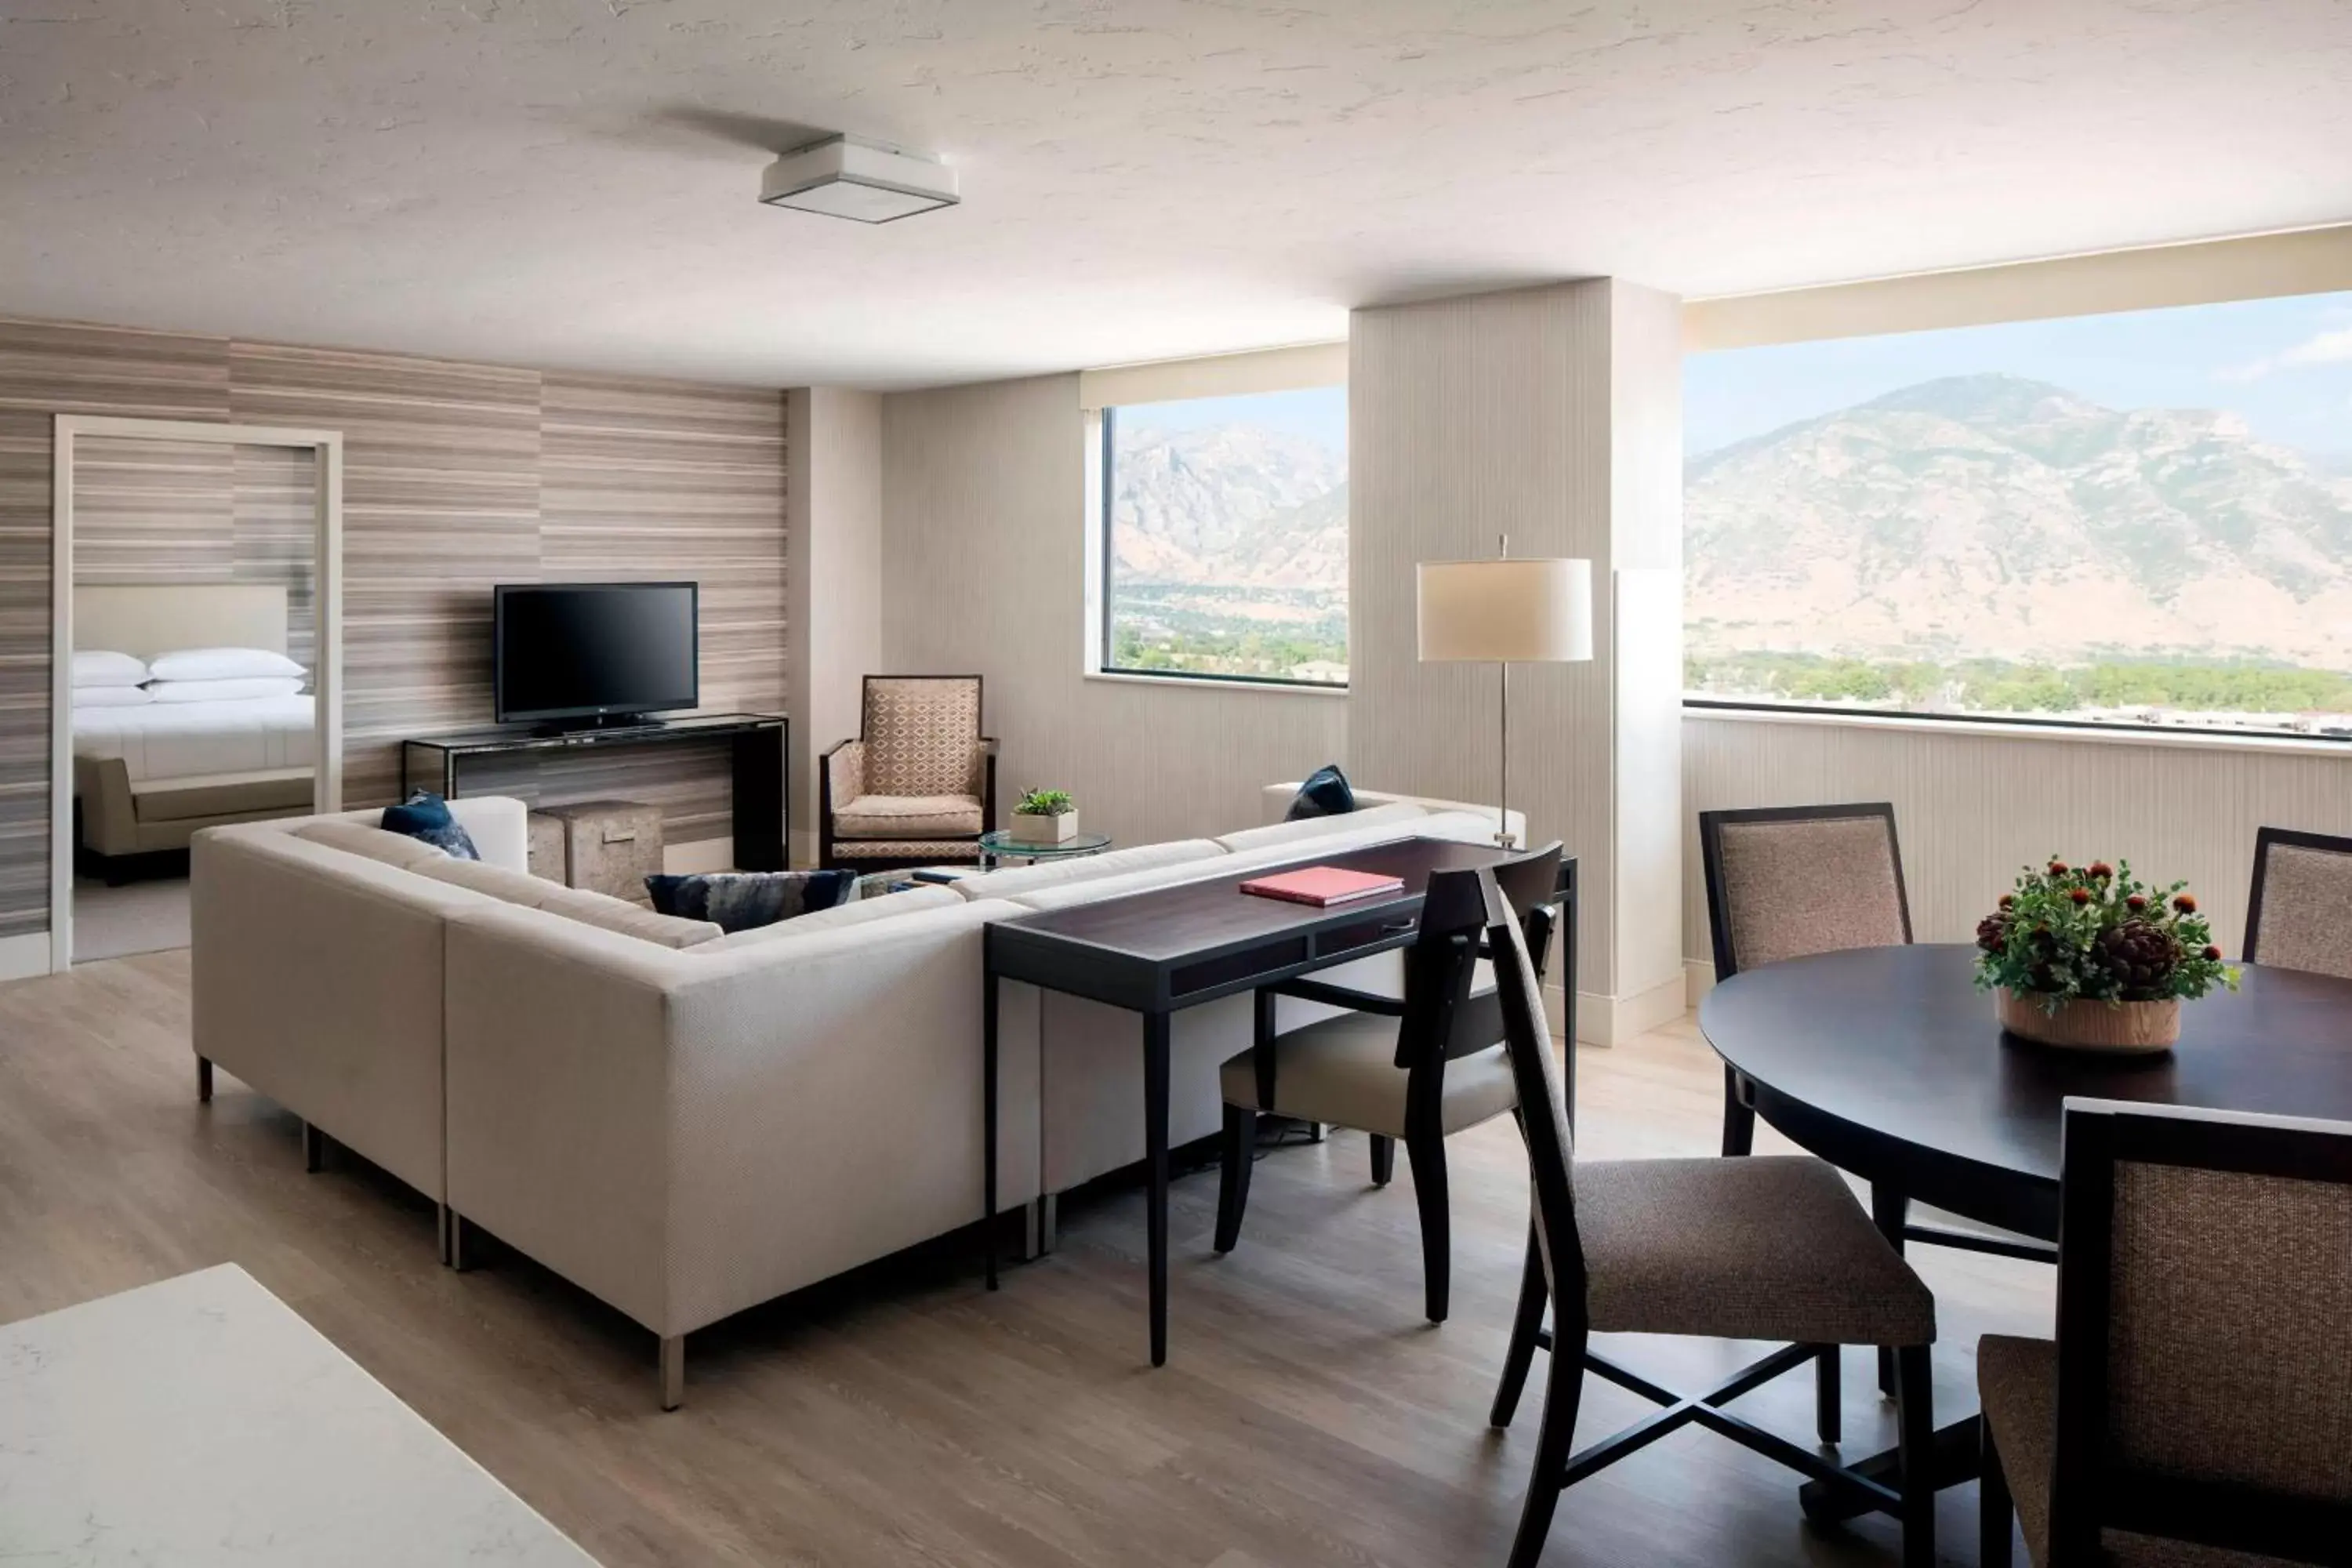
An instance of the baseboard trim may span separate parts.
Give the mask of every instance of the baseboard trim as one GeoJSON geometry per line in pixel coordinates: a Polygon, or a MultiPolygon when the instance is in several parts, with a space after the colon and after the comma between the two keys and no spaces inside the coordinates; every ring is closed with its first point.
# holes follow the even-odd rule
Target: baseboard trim
{"type": "Polygon", "coordinates": [[[1715,967],[1711,961],[1695,959],[1685,959],[1685,1002],[1687,1006],[1695,1008],[1716,984],[1715,967]]]}
{"type": "MultiPolygon", "coordinates": [[[[1578,994],[1577,1035],[1580,1043],[1609,1047],[1658,1027],[1680,1016],[1685,1008],[1684,978],[1678,976],[1649,989],[1622,997],[1581,991],[1578,994]]],[[[1557,1008],[1560,1003],[1561,992],[1547,985],[1547,1005],[1557,1008]]]]}
{"type": "Polygon", "coordinates": [[[45,975],[52,973],[52,935],[47,931],[0,938],[0,984],[45,975]]]}
{"type": "Polygon", "coordinates": [[[808,868],[816,867],[818,856],[818,837],[814,832],[793,831],[788,834],[788,854],[791,866],[796,868],[808,868]]]}

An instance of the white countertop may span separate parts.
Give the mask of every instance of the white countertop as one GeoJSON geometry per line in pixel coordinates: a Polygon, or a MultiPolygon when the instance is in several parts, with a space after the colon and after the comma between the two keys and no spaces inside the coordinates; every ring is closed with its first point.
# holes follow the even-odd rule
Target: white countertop
{"type": "Polygon", "coordinates": [[[533,1568],[594,1568],[592,1559],[237,1267],[226,1264],[0,1328],[0,1562],[35,1562],[54,1568],[126,1564],[383,1568],[456,1563],[529,1564],[533,1568]]]}

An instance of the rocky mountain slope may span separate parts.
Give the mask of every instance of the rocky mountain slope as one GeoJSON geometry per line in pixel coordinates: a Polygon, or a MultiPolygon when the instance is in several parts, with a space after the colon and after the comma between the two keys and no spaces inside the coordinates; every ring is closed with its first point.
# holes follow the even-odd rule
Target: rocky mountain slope
{"type": "Polygon", "coordinates": [[[1685,473],[1686,611],[1693,651],[1765,649],[1875,658],[1979,657],[2068,661],[2122,652],[2265,658],[2339,668],[2352,667],[2352,479],[2256,437],[2236,416],[2206,410],[2109,410],[2049,384],[1998,374],[1934,380],[1693,458],[1685,473]]]}
{"type": "Polygon", "coordinates": [[[1345,592],[1348,512],[1345,456],[1303,437],[1250,426],[1228,426],[1169,433],[1118,430],[1112,536],[1118,578],[1123,583],[1197,586],[1260,587],[1345,592]]]}

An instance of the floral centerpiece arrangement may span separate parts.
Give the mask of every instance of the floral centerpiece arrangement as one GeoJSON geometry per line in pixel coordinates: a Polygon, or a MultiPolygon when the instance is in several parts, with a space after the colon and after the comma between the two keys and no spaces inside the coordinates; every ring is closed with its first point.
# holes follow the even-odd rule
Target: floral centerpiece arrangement
{"type": "Polygon", "coordinates": [[[1033,789],[1024,793],[1013,805],[1010,834],[1015,840],[1025,843],[1055,844],[1074,837],[1077,830],[1076,806],[1069,793],[1057,789],[1033,789]]]}
{"type": "Polygon", "coordinates": [[[2179,1002],[2201,997],[2217,985],[2236,990],[2240,973],[2226,963],[2194,898],[2179,881],[2159,890],[2138,882],[2127,865],[2095,861],[2078,868],[2053,858],[2043,868],[2027,868],[1978,928],[1977,984],[1996,991],[2000,1022],[2011,1033],[2046,1044],[2122,1051],[2158,1051],[2178,1041],[2179,1002]]]}

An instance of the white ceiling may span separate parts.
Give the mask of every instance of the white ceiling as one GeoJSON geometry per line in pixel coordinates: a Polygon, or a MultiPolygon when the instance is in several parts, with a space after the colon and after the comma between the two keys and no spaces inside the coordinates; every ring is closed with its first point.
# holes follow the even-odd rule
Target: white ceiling
{"type": "Polygon", "coordinates": [[[520,363],[790,384],[920,384],[1340,336],[1350,304],[1568,277],[1612,274],[1687,294],[1718,293],[2352,218],[2352,5],[2344,0],[858,0],[797,5],[719,0],[0,0],[0,310],[520,363]],[[757,205],[764,153],[835,129],[942,153],[961,170],[964,205],[876,228],[757,205]]]}

